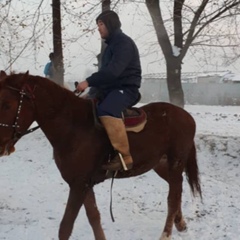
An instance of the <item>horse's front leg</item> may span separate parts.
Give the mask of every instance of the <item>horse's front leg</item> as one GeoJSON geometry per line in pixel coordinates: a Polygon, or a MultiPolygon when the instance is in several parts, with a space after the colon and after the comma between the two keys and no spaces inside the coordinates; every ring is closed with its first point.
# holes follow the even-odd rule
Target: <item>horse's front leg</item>
{"type": "Polygon", "coordinates": [[[83,203],[87,190],[87,186],[82,183],[83,184],[76,184],[70,185],[70,188],[69,195],[63,218],[60,225],[59,232],[59,240],[69,240],[70,237],[72,232],[74,223],[76,218],[83,203]]]}
{"type": "Polygon", "coordinates": [[[100,215],[96,202],[95,195],[93,189],[90,189],[87,193],[86,197],[84,201],[84,205],[86,210],[86,214],[88,218],[90,224],[94,233],[95,239],[96,240],[106,240],[106,238],[103,230],[101,224],[101,219],[100,215]]]}

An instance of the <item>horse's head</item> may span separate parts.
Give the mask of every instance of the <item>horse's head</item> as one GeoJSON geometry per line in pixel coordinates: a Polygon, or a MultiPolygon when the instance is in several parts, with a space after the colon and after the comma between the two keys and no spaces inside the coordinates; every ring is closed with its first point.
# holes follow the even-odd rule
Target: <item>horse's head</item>
{"type": "Polygon", "coordinates": [[[0,73],[0,156],[12,154],[11,153],[15,150],[14,145],[25,133],[34,120],[34,111],[32,99],[34,98],[33,92],[31,88],[27,82],[29,76],[28,72],[24,74],[16,74],[8,75],[2,71],[0,73]]]}

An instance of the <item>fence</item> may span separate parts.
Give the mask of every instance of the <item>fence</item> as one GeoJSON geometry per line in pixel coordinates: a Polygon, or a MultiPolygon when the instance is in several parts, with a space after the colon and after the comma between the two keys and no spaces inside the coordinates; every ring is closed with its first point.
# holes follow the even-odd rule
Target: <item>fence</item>
{"type": "MultiPolygon", "coordinates": [[[[236,105],[240,106],[240,83],[182,83],[184,94],[185,102],[186,104],[197,105],[236,105]]],[[[141,86],[140,91],[142,95],[141,102],[146,103],[156,101],[160,101],[169,102],[169,97],[168,92],[167,85],[165,81],[161,81],[154,79],[156,80],[148,80],[143,81],[141,86]]],[[[69,89],[74,90],[74,82],[68,82],[69,89]]]]}
{"type": "MultiPolygon", "coordinates": [[[[184,94],[186,104],[197,105],[195,104],[202,105],[240,105],[240,83],[182,83],[184,94]]],[[[167,85],[165,81],[151,80],[146,80],[142,82],[141,90],[142,97],[141,102],[144,103],[155,101],[162,101],[169,102],[169,97],[168,92],[167,85]]]]}

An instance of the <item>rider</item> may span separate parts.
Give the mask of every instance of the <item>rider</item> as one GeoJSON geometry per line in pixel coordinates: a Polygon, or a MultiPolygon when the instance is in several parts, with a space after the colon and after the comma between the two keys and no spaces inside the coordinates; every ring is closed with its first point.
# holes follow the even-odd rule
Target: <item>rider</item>
{"type": "Polygon", "coordinates": [[[94,73],[78,84],[77,89],[79,91],[83,91],[88,87],[92,87],[99,92],[102,96],[97,106],[97,114],[108,135],[112,146],[120,153],[111,161],[101,167],[105,170],[112,170],[110,171],[122,170],[125,162],[126,168],[123,170],[128,170],[132,168],[133,162],[130,152],[128,139],[124,124],[122,117],[122,111],[135,104],[139,97],[139,90],[141,83],[141,67],[139,53],[136,45],[132,39],[121,31],[121,23],[117,14],[114,11],[108,10],[101,13],[96,19],[96,21],[101,38],[104,39],[107,46],[102,57],[102,64],[98,72],[94,73]],[[120,157],[124,162],[122,165],[120,157]]]}

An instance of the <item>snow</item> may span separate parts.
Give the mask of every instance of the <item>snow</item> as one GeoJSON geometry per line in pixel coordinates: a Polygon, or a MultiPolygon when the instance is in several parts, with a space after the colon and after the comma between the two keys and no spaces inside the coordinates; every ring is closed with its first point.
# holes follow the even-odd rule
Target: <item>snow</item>
{"type": "Polygon", "coordinates": [[[173,54],[176,58],[177,57],[180,55],[181,50],[182,49],[176,46],[172,46],[173,54]]]}
{"type": "MultiPolygon", "coordinates": [[[[240,239],[240,193],[239,189],[240,175],[240,150],[239,146],[240,138],[240,107],[236,106],[221,107],[217,106],[185,106],[196,120],[197,126],[196,142],[198,153],[198,161],[200,170],[203,195],[203,203],[197,198],[192,197],[186,180],[184,180],[182,204],[183,213],[188,225],[188,231],[180,234],[174,227],[172,240],[235,240],[240,239]]],[[[16,152],[9,156],[0,158],[0,240],[58,240],[58,229],[63,213],[68,195],[68,187],[61,177],[52,157],[52,148],[40,129],[23,137],[16,145],[16,152]]],[[[153,172],[148,173],[134,178],[119,180],[115,180],[113,191],[113,211],[115,222],[111,221],[109,210],[110,200],[110,179],[96,186],[95,191],[99,208],[102,215],[102,223],[108,240],[150,240],[159,239],[166,219],[168,185],[153,172]]],[[[94,239],[93,235],[85,215],[85,210],[82,208],[76,221],[71,240],[81,239],[86,240],[94,239]]]]}

